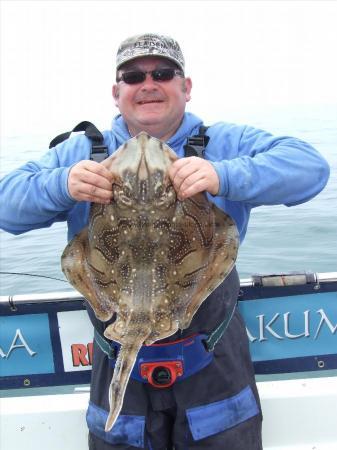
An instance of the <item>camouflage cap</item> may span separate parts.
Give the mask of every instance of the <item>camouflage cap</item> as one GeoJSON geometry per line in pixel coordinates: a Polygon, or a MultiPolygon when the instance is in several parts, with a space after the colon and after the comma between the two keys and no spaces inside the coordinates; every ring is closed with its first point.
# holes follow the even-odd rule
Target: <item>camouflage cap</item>
{"type": "Polygon", "coordinates": [[[140,57],[155,56],[166,58],[176,63],[181,70],[184,71],[184,58],[180,47],[177,41],[168,36],[148,33],[139,35],[128,38],[121,43],[117,51],[116,66],[117,71],[124,63],[140,57]]]}

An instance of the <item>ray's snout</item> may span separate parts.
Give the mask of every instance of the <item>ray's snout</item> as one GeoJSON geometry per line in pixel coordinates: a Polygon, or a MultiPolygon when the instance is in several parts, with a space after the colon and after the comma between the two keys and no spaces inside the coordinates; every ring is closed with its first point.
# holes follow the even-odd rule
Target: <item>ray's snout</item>
{"type": "Polygon", "coordinates": [[[124,193],[128,192],[131,198],[136,202],[144,204],[148,204],[163,196],[166,197],[166,190],[171,184],[168,174],[168,168],[177,157],[172,151],[168,151],[165,145],[160,141],[142,132],[126,144],[123,149],[123,161],[122,165],[125,166],[125,170],[121,167],[123,171],[124,187],[124,193]]]}

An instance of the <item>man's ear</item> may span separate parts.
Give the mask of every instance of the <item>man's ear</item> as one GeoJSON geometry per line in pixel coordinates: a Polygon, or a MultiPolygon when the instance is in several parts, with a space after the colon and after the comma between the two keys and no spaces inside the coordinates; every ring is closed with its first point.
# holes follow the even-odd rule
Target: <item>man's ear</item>
{"type": "Polygon", "coordinates": [[[188,77],[184,79],[185,89],[185,94],[186,102],[190,101],[191,99],[192,82],[191,78],[188,77]]]}
{"type": "Polygon", "coordinates": [[[113,84],[112,91],[112,95],[114,99],[115,103],[115,106],[118,107],[119,91],[119,87],[115,84],[114,86],[113,84]]]}

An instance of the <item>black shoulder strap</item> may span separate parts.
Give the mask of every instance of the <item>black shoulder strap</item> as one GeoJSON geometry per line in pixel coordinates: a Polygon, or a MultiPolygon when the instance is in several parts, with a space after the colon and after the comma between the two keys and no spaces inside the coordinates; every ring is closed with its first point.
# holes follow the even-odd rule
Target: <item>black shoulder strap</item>
{"type": "MultiPolygon", "coordinates": [[[[89,138],[92,144],[90,159],[97,162],[101,162],[108,157],[108,150],[106,145],[104,145],[104,140],[103,136],[97,128],[91,122],[83,121],[74,127],[72,131],[63,133],[55,137],[50,143],[49,148],[52,148],[69,138],[72,132],[84,131],[85,136],[89,138]]],[[[205,126],[200,126],[198,134],[187,138],[187,142],[184,146],[185,157],[192,156],[197,156],[203,158],[205,150],[210,138],[205,133],[209,127],[205,126]]]]}
{"type": "Polygon", "coordinates": [[[97,128],[92,123],[87,121],[83,121],[73,128],[73,130],[59,135],[54,138],[50,143],[49,148],[53,148],[58,144],[69,138],[72,132],[84,131],[85,136],[89,138],[92,146],[91,150],[90,159],[97,162],[101,162],[108,157],[108,151],[107,146],[104,145],[104,140],[103,136],[97,128]]]}
{"type": "Polygon", "coordinates": [[[197,156],[203,158],[204,158],[204,155],[205,149],[208,143],[210,138],[205,134],[207,130],[210,127],[204,126],[200,126],[198,134],[187,138],[187,143],[184,145],[185,157],[193,156],[197,156]]]}

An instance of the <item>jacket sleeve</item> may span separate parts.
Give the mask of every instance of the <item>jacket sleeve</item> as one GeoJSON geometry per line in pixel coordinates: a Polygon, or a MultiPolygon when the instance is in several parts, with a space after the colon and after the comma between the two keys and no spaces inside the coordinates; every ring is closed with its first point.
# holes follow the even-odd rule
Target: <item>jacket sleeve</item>
{"type": "Polygon", "coordinates": [[[10,173],[1,180],[0,185],[0,228],[13,234],[19,234],[34,229],[46,227],[57,221],[66,220],[68,211],[77,203],[71,197],[68,191],[68,175],[72,165],[82,159],[88,159],[90,150],[89,144],[84,136],[77,136],[48,151],[39,161],[31,161],[10,173]]]}
{"type": "Polygon", "coordinates": [[[232,201],[246,202],[252,206],[284,204],[290,206],[308,201],[320,192],[328,181],[330,170],[327,161],[309,144],[296,138],[286,137],[275,137],[264,131],[249,127],[231,127],[222,137],[223,154],[227,158],[213,163],[220,180],[219,195],[227,198],[232,201]]]}

